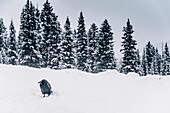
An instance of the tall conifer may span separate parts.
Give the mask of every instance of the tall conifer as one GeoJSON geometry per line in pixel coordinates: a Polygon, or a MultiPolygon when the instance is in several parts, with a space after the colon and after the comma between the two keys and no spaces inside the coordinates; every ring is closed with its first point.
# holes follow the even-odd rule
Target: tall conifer
{"type": "Polygon", "coordinates": [[[60,56],[61,48],[60,50],[59,46],[61,39],[61,32],[60,23],[58,21],[58,16],[55,15],[55,13],[53,13],[53,8],[48,0],[46,0],[46,1],[43,6],[43,10],[42,8],[40,19],[41,17],[42,34],[42,42],[41,46],[42,50],[41,55],[42,53],[42,67],[49,67],[54,69],[58,69],[60,64],[60,60],[61,60],[60,56]]]}
{"type": "Polygon", "coordinates": [[[7,42],[8,46],[8,58],[9,64],[16,65],[17,65],[18,61],[17,48],[16,36],[16,32],[13,22],[13,21],[12,19],[9,27],[9,31],[8,44],[7,42]]]}
{"type": "Polygon", "coordinates": [[[85,28],[85,22],[84,17],[82,12],[81,11],[78,22],[77,35],[77,47],[76,51],[77,57],[77,67],[79,70],[86,71],[87,63],[87,36],[85,28]]]}
{"type": "Polygon", "coordinates": [[[62,61],[62,68],[73,68],[74,64],[74,57],[73,44],[73,40],[71,28],[69,17],[67,17],[64,27],[63,38],[61,44],[62,58],[61,57],[62,61]]]}
{"type": "Polygon", "coordinates": [[[93,23],[90,28],[88,32],[88,52],[87,67],[87,71],[92,73],[96,73],[97,71],[97,61],[98,47],[98,37],[99,39],[98,33],[98,29],[95,23],[93,23]]]}
{"type": "Polygon", "coordinates": [[[130,23],[130,21],[128,18],[127,25],[127,26],[123,28],[124,36],[121,38],[123,39],[122,44],[121,43],[122,49],[119,51],[121,51],[123,55],[122,64],[121,70],[122,72],[127,74],[129,72],[136,72],[137,70],[136,63],[135,58],[136,60],[136,47],[137,43],[136,40],[134,40],[132,35],[134,31],[133,32],[133,27],[130,23]]]}

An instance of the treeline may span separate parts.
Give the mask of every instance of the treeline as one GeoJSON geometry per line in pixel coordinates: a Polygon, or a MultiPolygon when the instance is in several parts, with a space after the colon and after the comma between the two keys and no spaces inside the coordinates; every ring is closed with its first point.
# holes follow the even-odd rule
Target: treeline
{"type": "Polygon", "coordinates": [[[70,21],[68,16],[65,23],[63,30],[58,20],[58,16],[54,13],[53,8],[48,0],[44,3],[43,8],[41,11],[38,8],[38,4],[35,8],[31,1],[27,0],[25,5],[20,16],[20,28],[18,37],[16,37],[16,32],[12,19],[10,24],[8,34],[2,18],[0,21],[0,63],[4,64],[21,65],[37,68],[65,69],[77,69],[88,72],[95,73],[101,72],[110,69],[116,69],[120,72],[126,74],[130,72],[135,72],[143,76],[149,74],[170,75],[170,71],[169,68],[170,64],[170,60],[169,49],[167,43],[165,44],[164,49],[161,55],[159,54],[158,49],[153,46],[150,42],[144,48],[142,57],[140,56],[139,51],[136,47],[137,41],[133,39],[132,35],[134,31],[129,19],[128,20],[126,26],[122,28],[124,34],[122,38],[121,49],[123,56],[119,62],[115,57],[114,48],[114,38],[112,30],[109,24],[107,19],[105,19],[99,29],[95,23],[92,23],[88,31],[86,31],[84,17],[81,11],[78,21],[77,29],[72,30],[70,21]]]}

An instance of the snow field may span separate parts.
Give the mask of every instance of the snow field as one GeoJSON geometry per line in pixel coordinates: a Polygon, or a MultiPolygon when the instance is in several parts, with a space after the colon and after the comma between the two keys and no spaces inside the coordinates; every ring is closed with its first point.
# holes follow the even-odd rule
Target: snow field
{"type": "Polygon", "coordinates": [[[10,66],[0,65],[0,113],[64,113],[169,113],[170,111],[170,77],[155,76],[139,77],[137,74],[131,73],[127,75],[121,74],[113,70],[111,70],[97,74],[92,74],[83,72],[76,70],[61,70],[39,69],[35,69],[26,67],[16,66],[10,66]],[[53,93],[51,96],[43,98],[41,94],[38,82],[44,78],[48,80],[52,87],[53,93]]]}

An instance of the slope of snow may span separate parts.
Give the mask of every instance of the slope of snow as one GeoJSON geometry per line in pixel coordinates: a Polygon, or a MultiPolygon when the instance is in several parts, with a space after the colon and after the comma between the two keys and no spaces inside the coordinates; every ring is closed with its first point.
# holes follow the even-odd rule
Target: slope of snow
{"type": "Polygon", "coordinates": [[[91,74],[75,70],[61,70],[39,69],[35,69],[26,67],[16,66],[10,66],[0,65],[0,113],[170,113],[170,77],[150,76],[144,77],[140,77],[133,73],[126,75],[121,74],[115,71],[109,71],[97,74],[91,74]],[[38,82],[44,78],[48,80],[52,87],[53,92],[54,92],[51,96],[43,98],[39,87],[38,82]]]}

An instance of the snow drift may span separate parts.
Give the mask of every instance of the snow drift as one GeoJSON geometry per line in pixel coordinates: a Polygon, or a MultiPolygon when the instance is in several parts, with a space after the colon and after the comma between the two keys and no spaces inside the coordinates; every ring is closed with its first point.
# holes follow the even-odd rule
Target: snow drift
{"type": "Polygon", "coordinates": [[[170,101],[170,77],[155,76],[139,77],[137,74],[131,73],[127,75],[121,74],[115,71],[110,71],[104,72],[97,74],[91,74],[83,72],[76,70],[61,70],[39,69],[35,69],[26,67],[16,66],[10,66],[0,65],[0,113],[170,113],[170,107],[169,109],[170,101]],[[44,78],[48,80],[52,86],[53,94],[48,97],[43,98],[39,87],[38,82],[44,78]]]}

